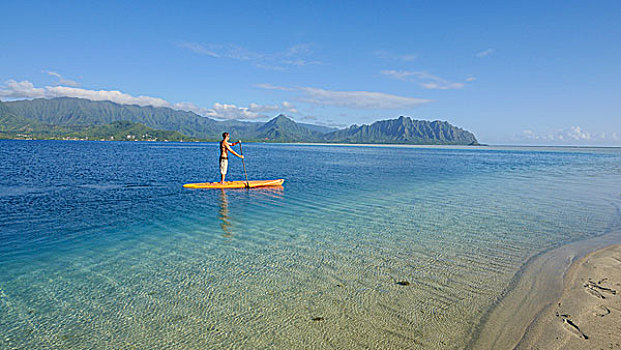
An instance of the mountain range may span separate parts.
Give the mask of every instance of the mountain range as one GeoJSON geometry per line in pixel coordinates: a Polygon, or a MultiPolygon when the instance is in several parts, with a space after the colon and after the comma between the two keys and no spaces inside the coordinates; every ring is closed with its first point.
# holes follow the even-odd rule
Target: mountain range
{"type": "Polygon", "coordinates": [[[444,121],[424,121],[402,116],[397,119],[382,120],[369,125],[353,125],[349,128],[339,129],[310,124],[298,123],[284,115],[280,115],[266,122],[251,122],[235,120],[219,121],[198,115],[192,112],[175,110],[170,108],[119,104],[108,101],[94,101],[76,98],[62,97],[50,99],[40,99],[0,102],[0,138],[47,138],[128,139],[122,134],[131,132],[133,136],[140,136],[132,139],[201,140],[215,141],[220,139],[223,131],[228,131],[234,139],[241,139],[249,141],[284,142],[370,143],[437,144],[472,145],[478,144],[476,137],[471,133],[444,121]]]}

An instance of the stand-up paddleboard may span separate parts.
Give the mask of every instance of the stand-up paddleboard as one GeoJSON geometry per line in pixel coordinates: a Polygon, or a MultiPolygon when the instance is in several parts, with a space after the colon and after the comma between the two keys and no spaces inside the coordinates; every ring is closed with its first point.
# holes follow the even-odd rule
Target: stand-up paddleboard
{"type": "Polygon", "coordinates": [[[285,179],[275,179],[273,180],[262,180],[240,181],[227,181],[223,184],[219,182],[193,183],[185,184],[182,186],[186,188],[201,189],[216,189],[239,188],[254,188],[259,187],[280,186],[284,183],[285,179]]]}

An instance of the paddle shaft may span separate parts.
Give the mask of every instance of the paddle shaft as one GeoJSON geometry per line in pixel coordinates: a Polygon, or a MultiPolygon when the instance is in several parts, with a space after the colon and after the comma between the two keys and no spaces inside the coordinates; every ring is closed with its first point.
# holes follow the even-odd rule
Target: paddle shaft
{"type": "MultiPolygon", "coordinates": [[[[246,187],[249,188],[249,183],[247,175],[245,166],[245,162],[244,158],[242,158],[242,160],[243,168],[246,180],[246,187]]],[[[242,145],[241,141],[239,142],[240,148],[240,154],[243,156],[243,152],[242,145]]]]}

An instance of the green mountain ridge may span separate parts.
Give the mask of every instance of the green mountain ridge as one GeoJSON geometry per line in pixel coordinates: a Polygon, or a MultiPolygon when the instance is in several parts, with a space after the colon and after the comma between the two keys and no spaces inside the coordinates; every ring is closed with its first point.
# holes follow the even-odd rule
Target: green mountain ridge
{"type": "Polygon", "coordinates": [[[55,136],[68,133],[70,130],[65,128],[52,125],[47,125],[38,121],[23,117],[12,113],[8,107],[1,102],[0,103],[0,138],[29,137],[36,134],[38,136],[42,138],[55,138],[55,136]]]}
{"type": "Polygon", "coordinates": [[[408,117],[401,116],[397,119],[378,121],[370,125],[364,125],[360,126],[354,125],[349,128],[330,133],[324,136],[329,141],[355,143],[365,143],[372,139],[374,143],[434,144],[476,145],[478,142],[473,134],[462,129],[454,126],[445,121],[436,121],[430,122],[426,121],[414,120],[408,117]]]}
{"type": "Polygon", "coordinates": [[[301,126],[291,119],[281,114],[257,128],[258,134],[266,140],[279,141],[308,142],[316,142],[322,140],[322,134],[317,131],[313,131],[305,127],[301,126]]]}
{"type": "Polygon", "coordinates": [[[53,139],[122,140],[193,141],[198,139],[186,136],[176,131],[162,130],[153,129],[148,127],[143,124],[126,121],[115,121],[109,124],[86,126],[88,125],[66,125],[62,126],[44,123],[39,121],[16,115],[10,111],[10,110],[4,103],[0,102],[0,138],[20,138],[53,139]]]}
{"type": "Polygon", "coordinates": [[[474,135],[445,121],[428,121],[414,120],[408,117],[378,121],[369,125],[354,125],[345,129],[336,129],[310,124],[298,123],[284,115],[280,115],[266,122],[251,122],[235,120],[218,121],[189,112],[162,107],[123,105],[108,101],[94,101],[76,98],[63,97],[59,98],[26,100],[6,102],[0,102],[0,132],[5,137],[18,134],[36,134],[40,137],[58,138],[79,135],[86,137],[85,131],[94,132],[92,128],[100,126],[107,126],[97,131],[98,135],[116,138],[116,130],[126,128],[140,128],[136,125],[114,123],[121,121],[135,123],[151,129],[143,132],[150,135],[159,132],[177,132],[178,135],[167,135],[180,140],[185,139],[220,140],[222,131],[228,131],[234,139],[241,139],[249,141],[280,142],[374,143],[437,144],[474,145],[479,144],[474,135]]]}
{"type": "Polygon", "coordinates": [[[4,103],[12,113],[34,120],[53,125],[66,125],[89,126],[107,124],[117,121],[125,120],[143,124],[149,127],[156,129],[177,131],[192,137],[201,138],[217,138],[218,131],[217,122],[213,119],[201,117],[191,112],[179,111],[164,107],[160,107],[129,105],[123,105],[108,101],[94,101],[76,98],[63,97],[59,98],[26,100],[8,102],[4,103]]]}

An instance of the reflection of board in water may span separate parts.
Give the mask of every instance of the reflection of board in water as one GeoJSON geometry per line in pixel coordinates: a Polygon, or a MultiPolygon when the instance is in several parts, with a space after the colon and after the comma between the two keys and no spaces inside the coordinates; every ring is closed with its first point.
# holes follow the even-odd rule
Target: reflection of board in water
{"type": "MultiPolygon", "coordinates": [[[[229,211],[229,204],[228,197],[224,188],[222,188],[220,193],[219,212],[220,226],[224,233],[223,236],[229,238],[233,236],[233,223],[229,211]]],[[[271,186],[269,187],[262,187],[250,192],[243,192],[246,193],[250,193],[255,200],[261,200],[262,197],[267,200],[282,199],[284,191],[284,186],[271,186]]],[[[240,192],[233,189],[234,192],[240,193],[240,192]]]]}
{"type": "Polygon", "coordinates": [[[254,188],[261,187],[280,186],[284,183],[284,179],[276,179],[272,180],[262,180],[240,181],[227,181],[223,184],[219,182],[193,183],[186,184],[182,185],[186,188],[204,189],[213,188],[219,188],[223,189],[228,188],[254,188]]]}
{"type": "Polygon", "coordinates": [[[231,226],[232,226],[229,215],[228,203],[228,199],[226,193],[224,189],[221,189],[220,202],[219,218],[221,221],[220,226],[224,232],[224,236],[228,238],[232,236],[231,231],[231,226]]]}

